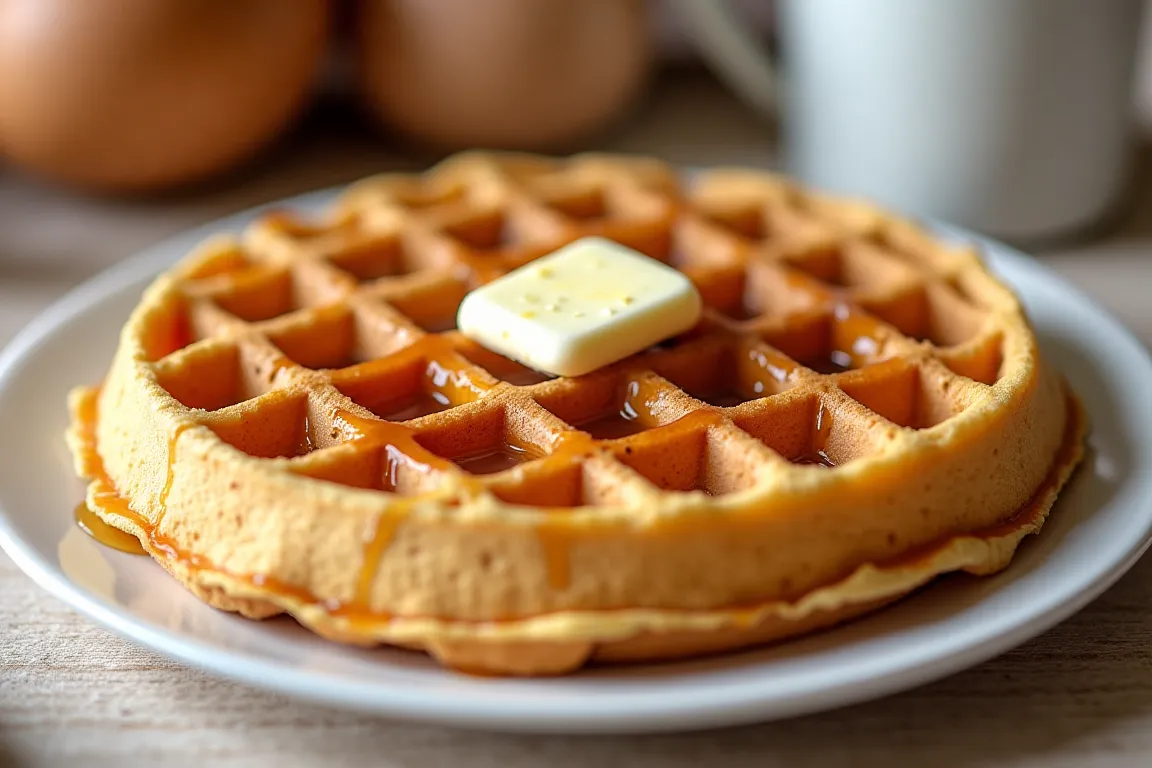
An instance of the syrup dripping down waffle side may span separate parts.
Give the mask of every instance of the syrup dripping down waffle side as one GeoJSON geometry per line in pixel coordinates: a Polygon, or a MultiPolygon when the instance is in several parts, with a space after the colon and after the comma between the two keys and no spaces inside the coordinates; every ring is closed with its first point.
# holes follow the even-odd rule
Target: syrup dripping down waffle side
{"type": "Polygon", "coordinates": [[[1022,536],[1036,531],[1079,456],[1084,422],[1058,375],[1041,360],[1023,310],[970,250],[941,244],[912,225],[863,204],[825,198],[763,173],[715,170],[686,187],[656,160],[588,155],[565,160],[468,153],[423,174],[379,176],[353,186],[323,220],[284,212],[266,216],[238,239],[214,238],[151,287],[129,323],[103,388],[74,394],[71,440],[81,474],[93,480],[87,503],[107,522],[137,536],[156,559],[205,601],[256,618],[288,611],[307,627],[339,641],[419,647],[452,667],[495,674],[556,674],[599,660],[641,661],[729,649],[812,631],[875,608],[952,569],[984,574],[1005,567],[1022,536]],[[468,290],[588,234],[604,236],[679,268],[695,282],[707,305],[703,322],[687,334],[581,378],[550,378],[474,344],[454,330],[455,311],[468,290]]]}

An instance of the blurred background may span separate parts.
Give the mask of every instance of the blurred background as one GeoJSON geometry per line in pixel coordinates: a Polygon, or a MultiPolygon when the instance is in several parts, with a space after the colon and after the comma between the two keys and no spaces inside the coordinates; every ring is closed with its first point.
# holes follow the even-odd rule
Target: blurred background
{"type": "Polygon", "coordinates": [[[454,0],[0,0],[0,345],[50,301],[84,278],[176,232],[249,206],[387,170],[418,170],[460,147],[494,147],[560,153],[592,149],[650,154],[684,166],[739,164],[782,169],[822,188],[870,197],[912,213],[940,217],[1020,243],[1092,291],[1152,343],[1152,311],[1143,297],[1152,279],[1152,4],[1138,0],[454,0]]]}

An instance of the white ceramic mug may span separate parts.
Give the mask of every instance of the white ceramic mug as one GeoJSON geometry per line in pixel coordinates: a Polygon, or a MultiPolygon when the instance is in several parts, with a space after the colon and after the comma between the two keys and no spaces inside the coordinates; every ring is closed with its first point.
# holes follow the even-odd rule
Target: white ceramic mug
{"type": "Polygon", "coordinates": [[[1034,239],[1064,235],[1096,223],[1124,191],[1131,166],[1133,76],[1144,0],[778,0],[782,82],[778,87],[775,64],[724,3],[713,0],[677,0],[701,52],[738,93],[764,113],[780,113],[786,169],[808,183],[834,191],[864,196],[915,214],[941,218],[1007,238],[1034,239]]]}

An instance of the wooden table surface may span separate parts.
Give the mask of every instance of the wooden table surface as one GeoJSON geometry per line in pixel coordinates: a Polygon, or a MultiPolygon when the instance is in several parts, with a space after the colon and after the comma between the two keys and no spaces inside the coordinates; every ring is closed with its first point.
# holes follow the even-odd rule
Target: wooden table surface
{"type": "MultiPolygon", "coordinates": [[[[301,704],[190,670],[108,633],[39,589],[0,553],[0,765],[270,765],[497,766],[691,766],[714,760],[724,765],[1152,766],[1152,558],[1146,558],[1104,596],[1072,619],[1007,655],[940,682],[876,702],[780,723],[722,731],[654,737],[512,737],[402,724],[301,704]]],[[[189,194],[144,202],[101,202],[72,198],[0,169],[0,345],[51,300],[91,273],[173,232],[256,203],[389,168],[418,167],[426,158],[402,158],[345,116],[310,117],[279,149],[222,183],[189,194]]],[[[664,79],[633,117],[600,142],[607,149],[653,152],[683,164],[771,163],[774,148],[770,130],[703,75],[664,79]]],[[[1091,242],[1038,251],[1043,262],[1074,280],[1120,316],[1146,344],[1152,345],[1152,181],[1148,162],[1121,222],[1091,242]]]]}

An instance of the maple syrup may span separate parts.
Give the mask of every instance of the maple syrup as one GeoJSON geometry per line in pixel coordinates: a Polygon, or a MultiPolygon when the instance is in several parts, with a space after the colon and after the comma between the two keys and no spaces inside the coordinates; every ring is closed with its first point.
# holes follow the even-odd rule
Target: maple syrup
{"type": "Polygon", "coordinates": [[[830,435],[832,427],[832,414],[824,404],[820,403],[817,408],[814,427],[813,440],[813,445],[816,450],[822,451],[830,435]]]}
{"type": "MultiPolygon", "coordinates": [[[[394,619],[390,613],[370,609],[370,593],[381,558],[408,512],[402,504],[393,506],[381,513],[366,532],[364,558],[353,601],[322,600],[308,591],[261,574],[232,574],[272,593],[321,607],[332,616],[346,621],[350,627],[363,631],[394,619]]],[[[84,442],[82,458],[92,481],[94,502],[100,508],[129,519],[142,528],[158,554],[175,559],[194,569],[210,569],[226,573],[201,556],[180,550],[156,531],[156,527],[136,514],[116,492],[95,450],[95,393],[91,393],[81,405],[77,415],[84,442]]],[[[1060,485],[1082,449],[1079,437],[1083,429],[1083,414],[1076,401],[1069,396],[1067,422],[1063,444],[1048,476],[1032,497],[1011,520],[976,534],[982,537],[1005,535],[1032,523],[1052,489],[1060,485]]],[[[565,589],[570,582],[571,548],[573,544],[614,530],[620,523],[606,523],[591,530],[584,526],[572,526],[568,517],[560,514],[536,526],[543,553],[549,582],[554,589],[565,589]]],[[[343,411],[334,414],[362,439],[402,439],[411,433],[406,427],[365,419],[343,411]]],[[[821,404],[815,416],[812,454],[800,457],[799,462],[833,466],[823,449],[831,426],[831,413],[821,404]]],[[[731,607],[731,614],[742,626],[754,623],[765,603],[750,603],[731,607]]],[[[715,414],[698,412],[678,421],[707,423],[715,419],[715,414]]],[[[930,551],[926,550],[897,558],[893,563],[902,562],[930,551]]],[[[670,522],[667,528],[698,524],[694,521],[670,522]]],[[[83,513],[78,507],[76,513],[80,527],[83,513]]]]}
{"type": "Polygon", "coordinates": [[[378,572],[380,563],[385,551],[395,538],[395,533],[407,517],[407,508],[402,505],[394,505],[388,509],[380,513],[365,539],[363,550],[363,561],[358,575],[354,598],[355,604],[366,606],[371,604],[371,590],[378,572]]]}
{"type": "Polygon", "coordinates": [[[792,462],[799,465],[806,465],[829,468],[832,468],[836,466],[835,462],[822,450],[814,450],[792,459],[792,462]]]}
{"type": "Polygon", "coordinates": [[[476,475],[492,474],[510,469],[521,464],[541,457],[532,451],[506,443],[501,444],[472,454],[453,458],[454,463],[471,474],[476,475]]]}
{"type": "Polygon", "coordinates": [[[450,465],[449,461],[427,451],[415,440],[411,429],[401,424],[364,418],[338,408],[332,415],[334,428],[345,433],[346,438],[353,441],[364,441],[374,444],[382,445],[401,462],[427,471],[433,469],[444,469],[450,465]]]}
{"type": "Polygon", "coordinates": [[[813,424],[809,450],[791,459],[794,464],[832,468],[836,466],[836,462],[831,459],[825,450],[832,428],[832,414],[823,403],[818,403],[813,424]]]}
{"type": "MultiPolygon", "coordinates": [[[[86,469],[85,473],[92,482],[91,497],[92,502],[100,511],[128,519],[145,530],[149,530],[144,519],[132,510],[124,499],[118,494],[104,469],[103,463],[95,448],[95,435],[97,412],[97,390],[88,390],[78,408],[77,416],[83,441],[80,459],[86,469]]],[[[89,510],[90,518],[78,508],[73,511],[78,523],[92,519],[96,520],[86,530],[97,540],[104,544],[101,531],[104,527],[110,528],[96,514],[89,510]]]]}
{"type": "Polygon", "coordinates": [[[569,525],[544,523],[537,526],[536,533],[543,555],[549,586],[557,590],[562,590],[568,587],[570,580],[570,552],[572,544],[579,540],[569,525]]]}
{"type": "Polygon", "coordinates": [[[313,440],[313,433],[310,419],[306,414],[302,426],[300,435],[295,446],[293,456],[303,456],[315,450],[315,446],[313,440]]]}
{"type": "Polygon", "coordinates": [[[445,410],[458,404],[475,400],[490,386],[473,381],[465,367],[466,361],[456,355],[446,337],[426,336],[394,355],[333,372],[332,381],[344,394],[376,415],[391,422],[404,421],[445,410]],[[423,370],[418,373],[422,389],[406,397],[393,395],[409,391],[412,385],[394,385],[395,378],[408,376],[414,366],[423,370]]]}
{"type": "Polygon", "coordinates": [[[853,366],[851,356],[841,350],[832,350],[827,357],[821,357],[805,362],[806,367],[822,375],[833,375],[852,370],[853,366]]]}
{"type": "MultiPolygon", "coordinates": [[[[449,462],[426,451],[414,440],[412,431],[403,425],[363,418],[344,410],[337,410],[333,415],[333,424],[351,431],[350,440],[384,444],[385,459],[382,490],[396,491],[401,466],[427,472],[434,468],[443,469],[449,462]]],[[[397,499],[386,509],[382,511],[365,536],[361,563],[353,605],[348,608],[358,615],[366,611],[359,607],[370,605],[370,593],[384,553],[394,538],[397,529],[407,517],[409,506],[401,499],[397,499]]],[[[386,616],[376,615],[373,620],[387,620],[386,616]]],[[[337,610],[329,610],[333,615],[337,615],[337,610]]]]}
{"type": "Polygon", "coordinates": [[[446,410],[453,407],[447,396],[442,392],[428,392],[420,391],[410,397],[398,402],[394,401],[388,404],[371,409],[376,415],[390,422],[400,422],[410,420],[446,410]]]}
{"type": "Polygon", "coordinates": [[[446,354],[428,358],[426,373],[427,383],[433,392],[438,392],[450,401],[469,401],[482,394],[484,390],[473,382],[467,371],[456,366],[452,360],[447,359],[446,354]]]}
{"type": "Polygon", "coordinates": [[[852,368],[858,368],[871,362],[879,353],[883,344],[883,327],[879,321],[869,316],[852,310],[843,304],[836,308],[832,332],[832,359],[837,364],[852,368]]]}
{"type": "Polygon", "coordinates": [[[194,424],[181,424],[174,429],[168,441],[167,468],[166,478],[158,499],[159,509],[157,521],[157,527],[166,513],[167,500],[175,479],[175,466],[177,442],[180,436],[194,424]]]}
{"type": "Polygon", "coordinates": [[[98,543],[130,554],[141,555],[147,554],[137,538],[114,527],[105,522],[93,512],[89,508],[87,504],[83,502],[74,509],[74,518],[77,526],[85,533],[98,543]]]}
{"type": "Polygon", "coordinates": [[[595,440],[611,440],[625,437],[640,433],[647,428],[639,421],[634,411],[628,411],[623,408],[617,411],[596,416],[574,425],[595,440]]]}
{"type": "Polygon", "coordinates": [[[663,386],[656,382],[648,380],[633,379],[626,384],[625,391],[625,399],[621,409],[622,415],[629,420],[635,420],[644,425],[648,426],[657,425],[657,419],[655,410],[667,393],[663,386]]]}
{"type": "Polygon", "coordinates": [[[762,396],[780,391],[781,387],[796,369],[796,365],[791,359],[773,350],[760,347],[754,347],[747,350],[747,354],[739,359],[738,379],[743,382],[751,382],[751,391],[758,396],[762,396]]]}

